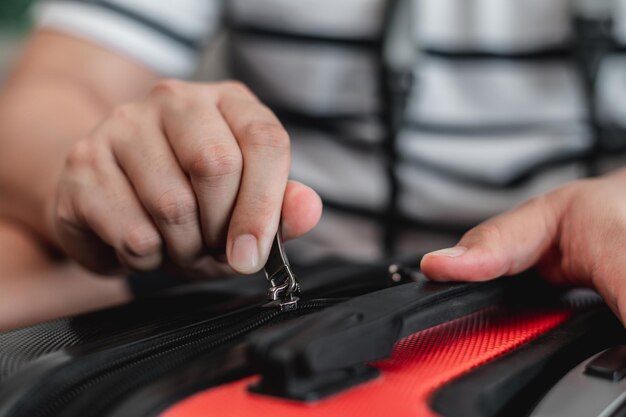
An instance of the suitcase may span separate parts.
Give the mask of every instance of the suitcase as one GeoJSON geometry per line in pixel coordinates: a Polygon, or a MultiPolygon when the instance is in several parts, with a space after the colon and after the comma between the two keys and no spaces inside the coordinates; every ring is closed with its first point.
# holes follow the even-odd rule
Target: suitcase
{"type": "Polygon", "coordinates": [[[408,266],[389,272],[389,264],[359,265],[332,263],[301,272],[303,298],[295,312],[263,307],[267,283],[263,277],[245,277],[172,289],[117,308],[51,322],[0,334],[0,417],[97,416],[193,417],[198,416],[441,416],[448,417],[527,416],[550,407],[551,395],[564,389],[571,409],[590,413],[620,412],[623,388],[619,369],[607,373],[607,357],[614,357],[612,366],[623,358],[618,347],[626,341],[624,328],[594,292],[583,290],[561,290],[550,287],[532,274],[482,283],[440,284],[429,282],[408,266]],[[586,383],[599,385],[603,400],[590,395],[586,383]],[[587,378],[568,385],[568,377],[587,378]],[[594,360],[600,372],[589,371],[594,360]]]}

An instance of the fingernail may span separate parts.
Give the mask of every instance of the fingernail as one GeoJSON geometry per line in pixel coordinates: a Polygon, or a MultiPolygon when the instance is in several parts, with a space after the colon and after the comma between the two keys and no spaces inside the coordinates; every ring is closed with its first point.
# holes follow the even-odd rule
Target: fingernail
{"type": "Polygon", "coordinates": [[[237,237],[233,244],[230,259],[231,266],[238,271],[244,273],[251,273],[256,272],[259,268],[258,264],[259,260],[259,256],[257,240],[251,233],[237,237]]]}
{"type": "Polygon", "coordinates": [[[428,254],[430,256],[443,256],[451,258],[455,258],[460,256],[464,254],[467,250],[467,248],[462,246],[454,246],[456,247],[447,248],[435,251],[428,254]]]}

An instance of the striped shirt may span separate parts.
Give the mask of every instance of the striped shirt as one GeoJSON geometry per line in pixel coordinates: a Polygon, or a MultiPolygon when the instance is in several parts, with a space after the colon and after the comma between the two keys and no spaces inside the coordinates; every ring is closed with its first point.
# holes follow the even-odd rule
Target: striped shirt
{"type": "Polygon", "coordinates": [[[410,251],[422,252],[452,244],[464,230],[529,198],[577,178],[598,174],[621,165],[626,142],[626,0],[584,2],[569,0],[215,0],[55,0],[39,5],[39,24],[81,36],[128,55],[164,76],[203,79],[201,60],[208,49],[214,62],[224,65],[225,75],[242,80],[279,115],[291,135],[293,156],[291,177],[314,187],[322,196],[326,207],[320,226],[308,236],[292,244],[294,253],[315,258],[327,255],[369,260],[410,251]]]}

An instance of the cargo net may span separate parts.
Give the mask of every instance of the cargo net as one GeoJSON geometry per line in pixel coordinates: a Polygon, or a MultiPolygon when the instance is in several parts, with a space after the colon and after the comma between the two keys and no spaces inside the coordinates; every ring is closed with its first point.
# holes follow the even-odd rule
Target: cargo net
{"type": "Polygon", "coordinates": [[[477,367],[503,355],[547,332],[565,321],[571,314],[571,309],[565,308],[555,310],[529,311],[511,310],[498,306],[412,335],[398,342],[389,358],[372,365],[381,370],[381,376],[377,379],[315,403],[301,403],[252,394],[246,388],[259,377],[249,378],[198,393],[184,400],[165,411],[160,417],[190,417],[214,415],[224,417],[297,417],[301,416],[350,417],[384,416],[425,417],[436,417],[436,413],[429,408],[429,398],[441,386],[477,367]]]}

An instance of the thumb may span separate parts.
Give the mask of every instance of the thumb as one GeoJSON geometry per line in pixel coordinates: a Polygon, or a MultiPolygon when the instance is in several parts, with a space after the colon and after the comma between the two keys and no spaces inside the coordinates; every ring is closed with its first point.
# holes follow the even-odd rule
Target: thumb
{"type": "Polygon", "coordinates": [[[487,221],[467,232],[455,247],[444,249],[425,255],[421,262],[422,272],[431,279],[445,281],[449,280],[480,281],[518,273],[536,264],[551,247],[557,236],[558,218],[554,202],[549,196],[542,196],[531,200],[512,210],[487,221]]]}
{"type": "Polygon", "coordinates": [[[307,233],[316,226],[320,219],[322,212],[322,201],[318,194],[311,188],[301,183],[294,181],[289,181],[286,188],[282,208],[282,233],[285,240],[295,239],[307,233]]]}

